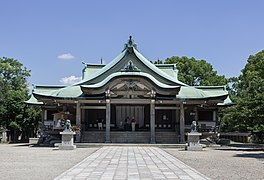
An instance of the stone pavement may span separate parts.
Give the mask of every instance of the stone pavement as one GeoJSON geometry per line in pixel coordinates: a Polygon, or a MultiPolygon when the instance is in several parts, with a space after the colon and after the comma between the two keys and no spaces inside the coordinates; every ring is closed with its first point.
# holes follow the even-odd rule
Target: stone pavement
{"type": "Polygon", "coordinates": [[[199,180],[206,179],[210,179],[205,176],[177,159],[160,148],[154,147],[112,147],[102,147],[79,163],[56,178],[54,179],[58,180],[79,179],[77,180],[86,179],[100,179],[104,180],[111,179],[121,180],[122,179],[135,180],[142,179],[148,180],[155,179],[180,179],[184,180],[191,179],[199,180]]]}

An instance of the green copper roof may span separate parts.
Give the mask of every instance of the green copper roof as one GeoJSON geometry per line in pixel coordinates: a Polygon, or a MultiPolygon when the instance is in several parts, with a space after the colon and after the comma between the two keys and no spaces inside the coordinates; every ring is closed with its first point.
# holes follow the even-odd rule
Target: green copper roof
{"type": "Polygon", "coordinates": [[[113,60],[108,64],[104,66],[102,65],[88,65],[84,70],[85,75],[82,81],[75,84],[76,85],[86,85],[99,83],[112,74],[118,72],[122,72],[129,63],[130,62],[132,62],[135,67],[135,69],[138,69],[137,73],[138,72],[143,72],[149,74],[162,83],[174,86],[177,85],[186,85],[178,80],[177,77],[177,70],[173,69],[175,65],[164,65],[164,67],[160,66],[159,68],[155,65],[153,64],[141,54],[138,51],[135,46],[133,41],[129,40],[129,41],[125,46],[126,48],[113,60]]]}
{"type": "Polygon", "coordinates": [[[228,93],[228,91],[227,91],[225,86],[193,86],[197,89],[201,90],[209,96],[213,97],[217,96],[221,96],[229,94],[228,93]]]}
{"type": "Polygon", "coordinates": [[[126,53],[124,50],[123,52],[116,57],[116,58],[106,65],[101,69],[97,71],[93,71],[95,72],[88,74],[90,75],[89,77],[87,76],[81,81],[74,84],[75,85],[81,85],[86,84],[90,81],[98,77],[99,76],[100,76],[111,69],[117,62],[121,60],[121,59],[125,54],[126,53]]]}
{"type": "Polygon", "coordinates": [[[65,86],[35,86],[32,92],[32,94],[35,94],[45,96],[49,96],[54,93],[61,89],[67,87],[65,86]]]}
{"type": "Polygon", "coordinates": [[[178,88],[180,86],[170,86],[166,84],[164,84],[158,81],[152,76],[149,74],[142,72],[117,72],[112,74],[102,81],[96,84],[86,85],[81,85],[82,87],[91,88],[98,88],[103,86],[108,83],[111,79],[118,77],[126,76],[137,77],[144,77],[150,80],[156,85],[161,88],[166,88],[170,89],[174,88],[178,88]]]}
{"type": "Polygon", "coordinates": [[[160,69],[154,64],[152,63],[148,60],[141,54],[136,50],[134,50],[135,53],[138,58],[144,63],[146,67],[150,68],[152,71],[161,76],[165,79],[167,79],[177,84],[182,85],[187,85],[183,83],[179,81],[178,81],[177,77],[174,77],[174,78],[166,73],[160,69]]]}
{"type": "Polygon", "coordinates": [[[176,64],[155,64],[156,68],[157,67],[170,76],[174,79],[178,79],[178,70],[176,68],[176,64]]]}
{"type": "Polygon", "coordinates": [[[50,95],[51,97],[64,98],[75,98],[79,97],[84,93],[81,90],[80,86],[69,86],[64,88],[63,88],[54,92],[50,95]]]}
{"type": "Polygon", "coordinates": [[[128,41],[125,45],[124,50],[114,59],[106,65],[99,65],[85,64],[85,67],[83,71],[83,78],[81,81],[70,86],[36,86],[33,92],[33,97],[28,100],[27,103],[39,103],[35,97],[58,98],[74,98],[83,97],[84,95],[82,88],[99,88],[105,86],[112,80],[116,78],[123,77],[137,77],[146,79],[152,82],[156,87],[160,88],[164,91],[168,90],[172,91],[179,92],[175,99],[198,99],[219,98],[220,101],[229,94],[227,92],[223,86],[214,86],[210,87],[198,86],[189,86],[181,82],[177,78],[177,70],[175,65],[167,64],[156,65],[152,63],[141,54],[137,49],[138,48],[130,36],[128,41]]]}
{"type": "Polygon", "coordinates": [[[29,98],[26,102],[25,100],[25,103],[33,105],[41,105],[45,104],[43,102],[39,102],[34,96],[33,93],[30,98],[30,100],[29,98]]]}
{"type": "Polygon", "coordinates": [[[101,64],[85,64],[85,68],[83,70],[83,75],[82,79],[87,79],[93,74],[100,71],[105,65],[101,64]]]}
{"type": "Polygon", "coordinates": [[[219,103],[216,105],[221,106],[228,106],[235,105],[234,101],[233,103],[229,96],[224,100],[224,102],[223,103],[219,103]]]}
{"type": "Polygon", "coordinates": [[[206,91],[199,89],[195,88],[197,87],[186,86],[182,86],[179,93],[176,97],[180,99],[199,99],[214,98],[226,96],[229,94],[227,92],[222,90],[223,91],[217,90],[219,91],[206,91]]]}

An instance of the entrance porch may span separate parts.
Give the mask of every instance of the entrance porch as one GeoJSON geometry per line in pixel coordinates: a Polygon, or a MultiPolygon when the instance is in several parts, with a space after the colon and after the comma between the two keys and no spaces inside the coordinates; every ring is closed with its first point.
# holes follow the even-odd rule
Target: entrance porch
{"type": "MultiPolygon", "coordinates": [[[[132,131],[131,121],[134,117],[136,125],[135,131],[150,131],[150,105],[131,105],[123,104],[125,105],[116,104],[118,105],[113,104],[111,107],[111,114],[110,125],[111,131],[132,131]]],[[[178,113],[176,111],[176,107],[167,106],[159,107],[155,107],[155,127],[156,131],[176,131],[179,124],[178,118],[176,118],[178,113]]],[[[92,131],[99,130],[98,120],[102,121],[103,129],[107,128],[106,127],[106,112],[105,107],[101,106],[91,106],[86,108],[83,112],[84,113],[83,117],[84,117],[83,123],[84,127],[84,131],[92,131]]]]}
{"type": "Polygon", "coordinates": [[[177,107],[176,104],[170,104],[164,105],[158,104],[153,100],[130,100],[128,99],[124,102],[113,99],[107,106],[107,100],[99,104],[87,105],[80,106],[82,119],[81,122],[82,129],[80,142],[97,142],[120,143],[179,143],[179,131],[180,127],[179,123],[179,111],[180,107],[177,107]],[[136,127],[134,133],[132,130],[132,119],[134,118],[136,122],[136,127]],[[99,122],[102,123],[103,129],[99,128],[99,122]]]}

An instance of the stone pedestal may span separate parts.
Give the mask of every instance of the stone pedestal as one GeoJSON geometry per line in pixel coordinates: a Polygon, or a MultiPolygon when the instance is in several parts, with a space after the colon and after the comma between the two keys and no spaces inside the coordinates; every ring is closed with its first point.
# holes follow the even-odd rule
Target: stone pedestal
{"type": "Polygon", "coordinates": [[[76,141],[74,142],[81,142],[81,133],[82,132],[78,131],[76,133],[76,141]]]}
{"type": "Polygon", "coordinates": [[[39,138],[29,138],[29,144],[33,145],[34,144],[38,144],[39,138]]]}
{"type": "Polygon", "coordinates": [[[5,129],[2,133],[2,138],[1,142],[6,143],[7,141],[7,133],[5,129]]]}
{"type": "Polygon", "coordinates": [[[62,135],[62,142],[59,146],[59,150],[72,150],[76,148],[76,145],[73,144],[73,135],[77,134],[76,133],[71,131],[64,131],[59,133],[62,135]]]}
{"type": "Polygon", "coordinates": [[[202,145],[200,143],[200,136],[203,134],[196,132],[190,132],[192,133],[187,133],[188,139],[188,145],[187,150],[192,151],[201,151],[202,149],[202,145]]]}

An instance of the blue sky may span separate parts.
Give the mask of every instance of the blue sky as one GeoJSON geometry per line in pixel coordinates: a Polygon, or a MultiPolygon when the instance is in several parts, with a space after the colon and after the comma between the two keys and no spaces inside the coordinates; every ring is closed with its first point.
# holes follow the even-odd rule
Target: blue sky
{"type": "Polygon", "coordinates": [[[16,58],[31,71],[30,84],[43,85],[56,85],[69,82],[80,77],[83,66],[81,62],[94,63],[100,63],[101,56],[106,64],[121,52],[124,44],[131,34],[137,44],[140,52],[150,60],[164,59],[174,56],[181,56],[194,57],[198,59],[203,59],[210,63],[219,74],[229,77],[238,76],[245,65],[249,55],[253,55],[264,49],[264,1],[258,0],[223,0],[219,1],[205,0],[168,0],[164,1],[146,0],[120,1],[122,0],[104,1],[100,0],[94,1],[47,0],[43,1],[27,0],[0,1],[0,56],[16,58]]]}

